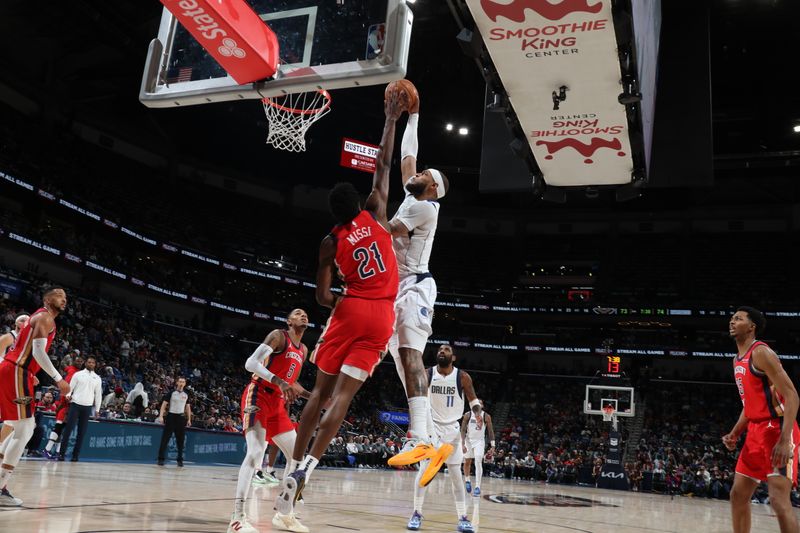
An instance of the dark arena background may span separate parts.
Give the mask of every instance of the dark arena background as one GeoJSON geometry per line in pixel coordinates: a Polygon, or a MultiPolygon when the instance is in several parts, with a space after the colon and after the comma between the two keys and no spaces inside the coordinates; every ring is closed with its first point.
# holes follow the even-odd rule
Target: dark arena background
{"type": "MultiPolygon", "coordinates": [[[[442,200],[429,268],[438,289],[424,366],[436,366],[439,345],[449,344],[493,422],[494,450],[486,438],[481,489],[466,495],[468,532],[732,532],[730,495],[744,435],[733,452],[722,443],[743,411],[731,367],[738,348],[728,329],[733,315],[743,304],[763,311],[768,327],[757,338],[772,347],[792,382],[800,369],[800,253],[800,93],[796,89],[800,5],[787,0],[585,0],[339,0],[250,2],[264,20],[279,36],[282,63],[297,62],[305,76],[320,64],[350,61],[343,83],[328,71],[285,92],[330,90],[331,109],[304,133],[305,150],[293,152],[265,144],[270,126],[258,97],[277,97],[282,77],[236,84],[209,55],[205,71],[195,61],[204,49],[176,22],[161,55],[151,42],[164,31],[165,9],[221,9],[230,0],[41,2],[5,0],[0,9],[0,335],[14,331],[16,316],[37,311],[48,288],[63,287],[67,298],[48,356],[62,376],[94,357],[102,404],[68,443],[53,433],[64,394],[44,370],[28,398],[36,427],[0,499],[0,532],[238,532],[231,518],[240,465],[246,452],[240,401],[252,374],[244,368],[248,355],[298,307],[309,315],[303,342],[312,351],[331,313],[314,299],[320,242],[334,226],[327,193],[337,182],[350,182],[367,198],[384,121],[384,89],[389,81],[406,77],[420,91],[419,168],[436,167],[449,178],[450,190],[442,200]],[[161,410],[182,375],[192,413],[181,458],[173,435],[160,465],[161,410]],[[210,87],[222,78],[233,88],[224,93],[210,87]]],[[[405,531],[414,510],[414,467],[393,468],[386,462],[404,446],[409,406],[391,356],[387,354],[357,395],[294,512],[309,531],[405,531]]],[[[421,531],[454,531],[463,525],[454,511],[450,479],[477,486],[475,475],[449,466],[429,484],[421,531]]],[[[272,516],[281,484],[254,482],[246,503],[248,525],[261,532],[286,530],[272,516]]],[[[752,531],[779,531],[779,524],[764,482],[751,496],[752,531]]],[[[399,169],[405,114],[398,121],[389,192],[389,218],[404,199],[399,169]]],[[[318,369],[307,360],[297,382],[312,391],[318,369]]],[[[219,53],[233,59],[246,50],[226,42],[219,53]]],[[[297,421],[307,400],[299,399],[288,407],[297,421]]],[[[284,454],[280,453],[276,478],[283,478],[284,454]]]]}

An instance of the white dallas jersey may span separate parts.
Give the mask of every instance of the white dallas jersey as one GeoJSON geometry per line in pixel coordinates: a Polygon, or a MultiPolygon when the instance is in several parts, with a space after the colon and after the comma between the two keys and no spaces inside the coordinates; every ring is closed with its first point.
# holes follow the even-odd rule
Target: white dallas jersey
{"type": "Polygon", "coordinates": [[[409,235],[404,237],[393,237],[393,246],[397,259],[399,273],[401,277],[411,274],[420,274],[429,272],[428,265],[438,221],[439,203],[425,200],[421,201],[416,199],[411,193],[408,193],[391,221],[400,221],[409,231],[409,235]]]}
{"type": "Polygon", "coordinates": [[[483,420],[482,426],[480,430],[477,429],[477,421],[474,412],[470,411],[470,417],[468,423],[466,436],[469,441],[477,443],[485,443],[486,423],[485,416],[481,415],[483,420]]]}
{"type": "Polygon", "coordinates": [[[429,389],[429,398],[433,421],[439,424],[451,424],[460,420],[464,412],[464,399],[459,370],[455,366],[448,375],[444,376],[438,372],[438,367],[432,367],[428,369],[429,389]]]}

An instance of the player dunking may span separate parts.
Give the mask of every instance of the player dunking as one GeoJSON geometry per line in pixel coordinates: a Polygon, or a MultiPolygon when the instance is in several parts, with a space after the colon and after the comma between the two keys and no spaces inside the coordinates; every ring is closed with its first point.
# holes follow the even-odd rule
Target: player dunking
{"type": "MultiPolygon", "coordinates": [[[[465,413],[462,418],[461,428],[464,456],[464,474],[466,478],[466,492],[469,494],[473,492],[473,488],[470,482],[470,475],[473,458],[475,462],[475,477],[474,496],[480,496],[480,488],[482,480],[486,433],[488,429],[490,444],[489,454],[494,453],[495,439],[491,416],[483,410],[482,414],[483,422],[479,427],[477,419],[472,411],[465,413]]],[[[484,408],[483,401],[480,408],[484,408]]]]}
{"type": "Polygon", "coordinates": [[[13,433],[5,440],[0,448],[0,457],[2,461],[0,468],[0,506],[18,506],[22,504],[21,500],[12,496],[7,487],[12,474],[19,461],[25,446],[35,430],[35,425],[33,403],[35,374],[42,369],[53,378],[62,395],[69,393],[69,386],[51,362],[47,354],[56,333],[55,318],[66,309],[67,299],[64,289],[54,288],[45,292],[43,299],[43,306],[32,314],[29,322],[21,331],[13,349],[8,352],[0,365],[0,411],[6,423],[14,428],[13,433]]]}
{"type": "Polygon", "coordinates": [[[740,434],[747,428],[747,435],[738,459],[730,498],[734,533],[749,533],[751,526],[751,498],[759,483],[767,482],[770,504],[776,515],[782,533],[798,533],[799,529],[790,498],[792,487],[797,484],[797,444],[800,440],[800,432],[796,420],[798,409],[798,393],[782,366],[778,357],[764,342],[756,340],[756,336],[764,332],[766,321],[762,313],[751,307],[740,307],[729,321],[729,334],[736,341],[738,352],[733,362],[735,380],[743,405],[738,421],[730,432],[721,438],[729,450],[734,451],[740,434]]]}
{"type": "Polygon", "coordinates": [[[396,91],[389,94],[385,103],[385,124],[376,163],[371,192],[363,208],[357,190],[349,183],[340,183],[334,187],[329,196],[330,209],[339,224],[323,240],[320,247],[316,294],[319,304],[334,309],[310,359],[318,366],[316,382],[310,398],[301,415],[292,463],[298,465],[297,469],[283,480],[281,493],[276,501],[276,510],[284,514],[291,513],[295,502],[333,437],[339,429],[354,396],[379,363],[384,354],[394,323],[394,304],[398,283],[397,265],[389,231],[386,210],[396,122],[408,103],[406,94],[396,91]],[[345,285],[342,297],[337,299],[330,290],[333,276],[337,269],[345,285]],[[319,426],[313,446],[307,456],[303,456],[318,422],[319,426]],[[320,421],[320,411],[323,403],[330,398],[330,406],[320,421]]]}
{"type": "MultiPolygon", "coordinates": [[[[301,341],[308,326],[308,317],[303,309],[294,309],[288,317],[286,330],[273,330],[246,361],[245,368],[253,374],[251,382],[244,390],[241,402],[243,426],[248,451],[240,468],[236,491],[234,512],[227,533],[257,533],[257,529],[248,522],[244,509],[249,488],[255,472],[261,465],[267,445],[267,437],[289,457],[293,451],[296,437],[294,426],[288,415],[286,403],[291,403],[298,397],[309,397],[309,393],[296,381],[300,374],[307,354],[307,348],[301,341]]],[[[271,522],[277,527],[300,533],[309,531],[290,513],[284,514],[277,513],[271,522]]]]}
{"type": "MultiPolygon", "coordinates": [[[[415,108],[410,110],[401,148],[401,178],[406,197],[389,223],[399,267],[400,281],[395,307],[396,317],[395,331],[389,343],[389,349],[406,392],[409,408],[409,439],[399,453],[387,462],[392,466],[403,466],[429,459],[428,468],[419,481],[423,485],[429,483],[453,451],[448,444],[433,443],[427,389],[428,383],[425,373],[422,357],[428,338],[432,332],[432,321],[437,293],[436,284],[428,266],[438,222],[439,200],[444,197],[450,187],[445,175],[433,167],[418,173],[417,168],[419,106],[417,101],[415,108]]],[[[481,407],[475,404],[476,416],[481,407]]]]}
{"type": "MultiPolygon", "coordinates": [[[[26,314],[21,314],[15,318],[15,326],[13,330],[1,336],[0,337],[0,363],[4,359],[5,355],[12,349],[17,340],[22,329],[28,322],[30,317],[26,314]]],[[[13,428],[6,424],[4,424],[0,430],[0,446],[13,430],[13,428]]],[[[0,410],[0,421],[3,421],[2,413],[0,410]]]]}
{"type": "MultiPolygon", "coordinates": [[[[451,345],[444,344],[439,347],[437,354],[437,365],[426,370],[426,377],[429,383],[428,391],[433,422],[434,437],[442,443],[453,447],[453,451],[446,460],[453,492],[458,521],[457,530],[463,533],[471,533],[475,530],[466,515],[466,501],[465,488],[461,474],[461,465],[463,458],[461,430],[460,423],[466,400],[472,403],[480,404],[475,394],[472,380],[469,374],[453,366],[456,357],[451,345]]],[[[427,485],[421,482],[427,465],[423,462],[417,476],[414,497],[414,511],[407,525],[408,530],[419,530],[423,518],[422,511],[427,485]]]]}

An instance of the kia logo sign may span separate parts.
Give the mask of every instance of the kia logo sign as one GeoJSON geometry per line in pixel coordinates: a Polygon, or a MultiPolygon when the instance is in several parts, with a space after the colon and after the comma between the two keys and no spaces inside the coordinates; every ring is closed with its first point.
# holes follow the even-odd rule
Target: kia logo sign
{"type": "Polygon", "coordinates": [[[603,472],[600,476],[604,478],[619,479],[623,479],[625,475],[624,472],[620,472],[616,473],[612,472],[603,472]]]}
{"type": "Polygon", "coordinates": [[[530,9],[546,19],[553,21],[560,20],[572,13],[581,12],[596,14],[602,10],[602,1],[598,1],[593,5],[589,6],[589,0],[563,0],[555,5],[548,0],[514,0],[508,4],[502,4],[492,0],[481,0],[481,6],[485,13],[493,22],[497,22],[497,18],[501,16],[514,22],[520,23],[526,21],[526,10],[530,9]]]}

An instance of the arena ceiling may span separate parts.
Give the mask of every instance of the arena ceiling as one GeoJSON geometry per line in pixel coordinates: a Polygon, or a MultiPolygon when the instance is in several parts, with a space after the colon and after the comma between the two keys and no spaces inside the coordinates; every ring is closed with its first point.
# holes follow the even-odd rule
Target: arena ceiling
{"type": "MultiPolygon", "coordinates": [[[[257,100],[178,109],[147,109],[137,99],[147,45],[156,32],[161,12],[160,2],[85,0],[53,3],[7,0],[0,4],[0,30],[8,43],[0,52],[0,100],[8,103],[11,92],[24,95],[23,100],[13,96],[14,108],[27,109],[43,128],[42,143],[74,122],[89,123],[147,148],[238,172],[257,181],[327,185],[344,178],[368,182],[369,176],[337,167],[342,135],[377,142],[382,126],[381,87],[338,91],[334,95],[334,111],[313,128],[309,143],[311,156],[279,154],[263,144],[267,126],[257,100]]],[[[459,176],[461,203],[495,207],[513,206],[526,209],[657,209],[675,205],[771,203],[795,202],[798,192],[795,182],[800,158],[800,134],[792,130],[800,121],[800,94],[794,82],[800,30],[800,5],[788,0],[711,0],[691,3],[687,16],[699,9],[710,9],[712,95],[716,183],[713,190],[651,190],[630,205],[615,204],[612,196],[589,199],[578,193],[565,205],[553,205],[525,195],[477,195],[484,84],[474,62],[462,54],[454,38],[459,29],[445,0],[418,0],[414,6],[415,22],[408,77],[417,83],[423,99],[420,161],[448,169],[459,176]],[[466,137],[444,132],[445,122],[471,129],[466,137]]],[[[0,105],[0,117],[13,111],[6,105],[0,105]]],[[[691,98],[694,87],[686,87],[686,98],[691,98]]]]}

